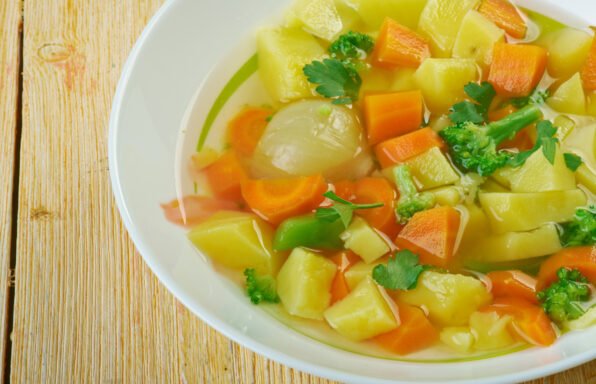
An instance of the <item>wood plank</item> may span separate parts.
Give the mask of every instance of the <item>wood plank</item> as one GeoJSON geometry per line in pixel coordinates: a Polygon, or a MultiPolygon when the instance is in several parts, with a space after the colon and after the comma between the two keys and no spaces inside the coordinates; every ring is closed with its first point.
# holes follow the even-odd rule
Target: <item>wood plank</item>
{"type": "Polygon", "coordinates": [[[4,380],[8,322],[8,293],[12,229],[12,214],[13,186],[15,163],[15,155],[19,85],[20,45],[22,14],[22,8],[19,0],[5,0],[0,3],[0,157],[0,379],[4,380]]]}
{"type": "Polygon", "coordinates": [[[11,374],[12,382],[165,382],[200,383],[227,382],[326,383],[330,382],[288,368],[261,357],[229,341],[196,318],[172,297],[150,272],[126,236],[111,195],[107,165],[107,126],[112,97],[123,63],[134,41],[162,0],[25,0],[25,32],[23,114],[17,261],[17,272],[11,374]]]}

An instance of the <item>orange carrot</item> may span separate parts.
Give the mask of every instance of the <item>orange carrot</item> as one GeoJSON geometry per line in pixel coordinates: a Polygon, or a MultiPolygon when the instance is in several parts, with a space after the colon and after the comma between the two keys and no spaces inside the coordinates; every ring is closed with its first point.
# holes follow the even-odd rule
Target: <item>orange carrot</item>
{"type": "Polygon", "coordinates": [[[312,176],[287,178],[281,179],[269,179],[253,180],[249,179],[242,183],[242,195],[250,208],[256,213],[272,224],[277,224],[290,217],[307,213],[316,208],[324,199],[323,193],[327,192],[327,184],[322,175],[316,175],[312,176]]]}
{"type": "Polygon", "coordinates": [[[518,9],[512,3],[507,0],[483,0],[478,10],[482,14],[487,18],[495,23],[499,27],[503,29],[511,36],[518,39],[522,39],[525,37],[527,30],[527,26],[518,9]]]}
{"type": "Polygon", "coordinates": [[[509,315],[513,317],[513,329],[520,337],[533,344],[544,346],[550,345],[556,340],[557,336],[552,323],[542,308],[523,299],[512,297],[502,297],[494,300],[493,304],[481,309],[484,312],[494,311],[500,315],[509,315]]]}
{"type": "Polygon", "coordinates": [[[399,67],[412,67],[417,68],[422,62],[422,61],[431,56],[429,43],[425,38],[414,31],[398,23],[390,18],[386,18],[382,26],[378,37],[375,44],[375,48],[372,55],[374,64],[378,66],[389,68],[399,67]]]}
{"type": "Polygon", "coordinates": [[[490,67],[488,81],[492,84],[499,95],[510,97],[516,97],[527,96],[538,84],[543,76],[547,62],[547,52],[544,48],[533,45],[528,45],[500,43],[496,43],[493,50],[493,59],[490,67]]]}
{"type": "Polygon", "coordinates": [[[583,82],[584,88],[587,90],[592,91],[596,90],[596,36],[592,43],[592,45],[588,57],[581,71],[581,75],[583,82]]]}
{"type": "Polygon", "coordinates": [[[582,247],[577,247],[564,249],[552,256],[542,263],[538,276],[537,288],[539,291],[545,289],[558,279],[556,273],[560,268],[575,269],[579,270],[592,284],[596,284],[596,246],[584,246],[582,247]]]}
{"type": "Polygon", "coordinates": [[[370,145],[374,145],[380,142],[418,129],[422,123],[423,105],[422,92],[418,91],[413,91],[384,94],[365,95],[364,100],[364,110],[368,139],[370,145]]]}
{"type": "Polygon", "coordinates": [[[392,238],[398,234],[402,227],[397,221],[395,213],[395,201],[397,197],[397,193],[389,181],[384,178],[372,177],[368,177],[358,180],[355,184],[355,197],[354,202],[361,204],[381,202],[384,203],[384,207],[356,211],[356,213],[367,221],[370,225],[392,238]]]}
{"type": "Polygon", "coordinates": [[[218,197],[231,200],[238,201],[242,200],[241,190],[240,186],[243,181],[247,179],[247,174],[237,157],[235,151],[228,151],[204,170],[205,175],[213,193],[218,197]]]}
{"type": "Polygon", "coordinates": [[[203,196],[190,195],[184,197],[180,200],[176,199],[166,204],[161,204],[165,216],[167,220],[173,223],[187,227],[192,227],[200,223],[219,211],[224,210],[238,210],[240,206],[236,203],[228,200],[224,200],[203,196]]]}
{"type": "MultiPolygon", "coordinates": [[[[533,132],[535,129],[535,125],[533,124],[518,132],[514,138],[504,141],[499,145],[499,149],[506,149],[515,148],[523,151],[531,149],[534,145],[533,132]]],[[[510,104],[502,108],[491,112],[490,111],[488,116],[490,121],[496,121],[504,118],[517,110],[515,107],[510,104]]]]}
{"type": "Polygon", "coordinates": [[[341,198],[352,202],[355,198],[355,182],[348,180],[342,180],[333,184],[335,194],[341,198]]]}
{"type": "Polygon", "coordinates": [[[375,147],[375,153],[382,168],[386,168],[396,164],[401,163],[411,158],[421,154],[433,147],[444,147],[444,143],[440,137],[430,128],[423,128],[401,136],[382,142],[375,147]]]}
{"type": "Polygon", "coordinates": [[[330,259],[336,264],[338,269],[331,286],[331,304],[341,300],[348,295],[350,291],[347,283],[345,279],[345,272],[352,266],[361,260],[359,256],[348,250],[344,250],[333,255],[330,259]]]}
{"type": "Polygon", "coordinates": [[[517,270],[510,270],[508,271],[498,271],[488,272],[487,277],[492,281],[492,293],[494,297],[516,297],[524,299],[534,304],[538,304],[538,300],[536,296],[536,284],[537,282],[535,278],[517,270]]]}
{"type": "Polygon", "coordinates": [[[439,333],[436,328],[432,325],[421,309],[400,303],[398,306],[401,324],[395,329],[387,333],[375,337],[374,341],[383,347],[396,353],[402,355],[412,353],[430,346],[436,342],[439,338],[439,333]]]}
{"type": "Polygon", "coordinates": [[[243,155],[250,156],[254,151],[262,134],[268,123],[267,119],[272,115],[273,111],[269,108],[257,107],[247,107],[235,116],[228,124],[228,132],[230,144],[234,150],[243,155]]]}
{"type": "Polygon", "coordinates": [[[444,206],[416,213],[401,231],[395,242],[397,246],[403,249],[408,249],[420,256],[420,263],[427,264],[443,267],[452,259],[455,251],[455,244],[460,224],[460,215],[458,211],[453,208],[448,206],[444,206]]]}

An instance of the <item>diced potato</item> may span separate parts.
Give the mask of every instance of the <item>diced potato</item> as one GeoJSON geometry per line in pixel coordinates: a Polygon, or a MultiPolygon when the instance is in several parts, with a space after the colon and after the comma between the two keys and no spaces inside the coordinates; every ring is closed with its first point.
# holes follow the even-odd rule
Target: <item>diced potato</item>
{"type": "Polygon", "coordinates": [[[576,172],[576,176],[578,183],[582,185],[588,189],[592,194],[596,195],[596,174],[588,168],[585,164],[582,164],[576,172]]]}
{"type": "Polygon", "coordinates": [[[569,321],[565,324],[566,328],[573,330],[578,330],[585,329],[594,325],[596,325],[596,306],[593,306],[583,315],[579,318],[575,320],[569,321]]]}
{"type": "Polygon", "coordinates": [[[462,58],[472,58],[485,69],[489,66],[492,60],[492,53],[494,44],[498,42],[503,42],[505,38],[505,32],[484,16],[475,10],[470,10],[463,19],[462,23],[456,38],[453,49],[453,57],[462,58]]]}
{"type": "Polygon", "coordinates": [[[408,304],[419,306],[423,306],[428,310],[430,319],[435,323],[446,326],[459,326],[467,324],[470,315],[480,307],[487,304],[491,301],[491,296],[484,285],[477,279],[467,276],[455,274],[446,274],[430,271],[426,271],[420,276],[416,288],[408,291],[400,291],[397,295],[400,300],[408,304]]]}
{"type": "Polygon", "coordinates": [[[378,287],[369,275],[361,283],[342,300],[338,302],[324,312],[324,316],[331,327],[344,336],[350,339],[358,341],[365,340],[390,331],[394,329],[398,326],[398,322],[385,294],[380,293],[383,288],[378,287]]]}
{"type": "Polygon", "coordinates": [[[560,22],[554,19],[544,15],[541,13],[532,11],[526,8],[523,12],[527,15],[531,22],[533,22],[543,34],[545,34],[565,28],[566,26],[560,22]]]}
{"type": "Polygon", "coordinates": [[[593,170],[596,170],[596,124],[589,124],[591,125],[578,126],[569,134],[563,143],[562,147],[567,152],[573,152],[580,156],[586,165],[593,170]]]}
{"type": "Polygon", "coordinates": [[[445,156],[438,147],[434,147],[424,153],[411,159],[407,160],[405,164],[409,166],[412,175],[419,190],[427,190],[453,184],[461,178],[455,171],[445,156]]]}
{"type": "Polygon", "coordinates": [[[557,229],[555,224],[547,224],[539,228],[528,232],[512,232],[496,235],[480,236],[465,242],[460,248],[459,255],[461,259],[495,263],[506,262],[533,258],[553,254],[562,249],[559,238],[557,229]]]}
{"type": "Polygon", "coordinates": [[[512,320],[512,317],[507,315],[501,316],[494,312],[474,312],[470,317],[470,328],[475,338],[474,347],[479,350],[492,350],[506,347],[515,343],[514,339],[510,333],[508,327],[512,320]]]}
{"type": "Polygon", "coordinates": [[[511,187],[511,180],[514,175],[518,170],[510,167],[505,167],[496,170],[490,177],[490,178],[509,190],[511,187]]]}
{"type": "Polygon", "coordinates": [[[463,201],[463,191],[461,187],[452,186],[443,187],[428,191],[434,194],[436,203],[439,205],[448,206],[455,206],[463,201]]]}
{"type": "Polygon", "coordinates": [[[535,229],[547,223],[568,221],[573,217],[577,207],[586,205],[587,200],[586,195],[579,189],[572,190],[529,193],[479,193],[479,200],[490,221],[493,232],[500,234],[513,231],[526,231],[535,229]]]}
{"type": "Polygon", "coordinates": [[[337,268],[335,264],[327,258],[301,248],[295,248],[282,267],[277,277],[277,291],[283,306],[289,314],[300,317],[318,320],[323,319],[323,313],[329,306],[331,297],[330,290],[337,268]]]}
{"type": "Polygon", "coordinates": [[[275,274],[283,262],[284,258],[282,254],[273,250],[272,243],[274,232],[273,228],[255,215],[246,213],[234,212],[219,212],[195,227],[188,234],[189,240],[203,253],[211,259],[225,266],[237,269],[254,268],[258,273],[267,274],[275,274]]]}
{"type": "Polygon", "coordinates": [[[363,259],[367,263],[371,263],[388,253],[391,250],[385,241],[365,220],[359,217],[355,217],[349,227],[339,236],[344,242],[345,248],[351,250],[363,259]]]}
{"type": "Polygon", "coordinates": [[[554,109],[560,112],[575,114],[586,114],[586,99],[580,74],[577,73],[564,83],[560,85],[553,95],[547,99],[547,104],[554,109]]]}
{"type": "Polygon", "coordinates": [[[393,80],[394,75],[394,71],[386,69],[376,67],[372,67],[371,69],[362,73],[362,85],[360,91],[362,95],[370,93],[382,93],[391,91],[391,84],[393,80]]]}
{"type": "Polygon", "coordinates": [[[477,243],[479,239],[484,238],[490,234],[490,224],[486,215],[482,209],[472,202],[471,204],[464,205],[466,209],[462,211],[462,226],[464,229],[459,248],[458,254],[460,254],[477,243]]]}
{"type": "Polygon", "coordinates": [[[455,103],[465,98],[464,90],[464,86],[470,82],[476,81],[478,74],[476,63],[473,59],[447,59],[429,58],[424,61],[417,70],[414,76],[417,85],[423,94],[426,105],[435,113],[442,113],[446,111],[455,103]]]}
{"type": "Polygon", "coordinates": [[[417,89],[416,80],[415,82],[414,75],[417,69],[413,68],[400,68],[392,70],[394,74],[391,85],[390,91],[395,92],[408,91],[417,89]]]}
{"type": "Polygon", "coordinates": [[[494,180],[492,179],[487,179],[480,187],[481,190],[485,192],[509,192],[510,190],[506,188],[494,180]]]}
{"type": "Polygon", "coordinates": [[[329,41],[335,40],[341,32],[343,28],[342,20],[340,16],[334,0],[297,0],[290,12],[289,18],[295,18],[295,21],[288,21],[288,24],[292,26],[298,23],[307,32],[322,39],[329,41]]]}
{"type": "Polygon", "coordinates": [[[512,192],[534,192],[557,191],[570,190],[576,187],[575,175],[566,165],[561,147],[557,146],[554,165],[549,162],[541,151],[537,151],[528,158],[523,166],[522,166],[514,173],[510,179],[512,192]]]}
{"type": "Polygon", "coordinates": [[[372,276],[372,272],[375,267],[383,263],[383,261],[379,260],[375,262],[370,264],[363,262],[359,262],[354,265],[347,270],[344,274],[345,279],[346,283],[350,290],[352,290],[362,281],[368,276],[372,276]]]}
{"type": "Polygon", "coordinates": [[[574,129],[576,125],[572,119],[567,116],[563,115],[558,115],[553,121],[553,126],[557,127],[556,138],[561,142],[565,140],[574,129]]]}
{"type": "Polygon", "coordinates": [[[584,31],[568,27],[555,30],[544,34],[536,43],[542,46],[549,51],[548,64],[548,72],[552,77],[559,78],[566,78],[580,70],[588,55],[592,41],[592,36],[584,31]]]}
{"type": "Polygon", "coordinates": [[[369,29],[374,30],[378,30],[386,17],[390,17],[399,23],[412,29],[416,29],[420,15],[427,1],[428,0],[349,0],[357,11],[369,29]]]}
{"type": "Polygon", "coordinates": [[[468,327],[444,327],[440,334],[440,340],[445,344],[457,351],[463,353],[470,352],[473,347],[475,340],[474,336],[468,327]]]}
{"type": "Polygon", "coordinates": [[[449,57],[457,36],[460,26],[465,15],[479,3],[479,0],[429,0],[421,14],[418,26],[422,33],[430,38],[433,46],[433,56],[445,57],[449,57]]]}
{"type": "Polygon", "coordinates": [[[345,33],[351,30],[356,30],[360,29],[359,26],[362,22],[361,18],[355,9],[353,4],[351,0],[335,0],[334,2],[337,9],[339,15],[342,21],[343,27],[342,33],[345,33]]]}
{"type": "Polygon", "coordinates": [[[318,60],[324,57],[326,52],[313,36],[300,29],[272,28],[260,29],[257,38],[257,49],[259,57],[259,74],[266,88],[273,99],[280,102],[284,102],[312,96],[311,86],[303,73],[303,67],[314,60],[318,60]]]}

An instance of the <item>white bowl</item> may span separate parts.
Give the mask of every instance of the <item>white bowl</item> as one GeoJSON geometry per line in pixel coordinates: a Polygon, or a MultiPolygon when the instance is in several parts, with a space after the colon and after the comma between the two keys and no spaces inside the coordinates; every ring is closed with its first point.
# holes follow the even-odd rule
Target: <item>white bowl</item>
{"type": "MultiPolygon", "coordinates": [[[[585,331],[566,334],[550,348],[534,348],[503,356],[482,360],[451,363],[419,363],[395,361],[360,355],[325,345],[289,328],[250,303],[239,288],[214,272],[210,263],[196,252],[186,239],[184,231],[170,224],[164,219],[159,204],[170,200],[188,188],[177,176],[180,153],[187,153],[191,149],[209,109],[222,88],[240,65],[254,52],[253,34],[256,28],[288,5],[289,0],[170,0],[154,17],[137,43],[124,69],[114,101],[110,125],[109,156],[113,190],[125,224],[136,246],[149,266],[167,288],[186,306],[210,325],[230,338],[259,353],[294,368],[332,379],[348,382],[389,383],[498,383],[523,381],[555,373],[594,359],[596,355],[596,327],[585,331]],[[190,140],[179,140],[181,132],[190,140]]],[[[519,4],[576,26],[584,27],[596,21],[596,4],[591,0],[566,0],[563,6],[556,4],[559,0],[519,0],[519,4]]]]}

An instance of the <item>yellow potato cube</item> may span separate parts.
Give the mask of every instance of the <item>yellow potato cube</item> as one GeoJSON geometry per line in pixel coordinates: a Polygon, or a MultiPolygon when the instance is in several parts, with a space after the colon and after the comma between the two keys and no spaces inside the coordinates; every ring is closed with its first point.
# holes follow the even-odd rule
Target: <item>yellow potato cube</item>
{"type": "Polygon", "coordinates": [[[451,186],[447,186],[427,191],[434,194],[436,203],[442,206],[455,206],[463,201],[463,190],[461,187],[451,186]]]}
{"type": "Polygon", "coordinates": [[[297,0],[291,12],[296,19],[302,26],[305,31],[324,40],[331,41],[335,40],[342,31],[343,27],[342,21],[334,0],[297,0]]]}
{"type": "Polygon", "coordinates": [[[428,151],[405,162],[409,167],[412,175],[419,190],[428,190],[456,183],[460,178],[448,160],[438,147],[433,147],[428,151]]]}
{"type": "Polygon", "coordinates": [[[553,31],[545,33],[536,43],[542,46],[549,51],[548,64],[547,68],[550,75],[556,78],[566,78],[579,71],[582,67],[589,53],[592,41],[592,36],[586,32],[578,29],[566,27],[557,29],[553,31]]]}
{"type": "Polygon", "coordinates": [[[586,114],[586,99],[580,74],[577,73],[564,83],[560,85],[553,95],[547,99],[547,104],[554,109],[560,112],[574,114],[586,114]]]}
{"type": "Polygon", "coordinates": [[[592,194],[596,195],[596,173],[592,171],[583,163],[576,172],[576,176],[578,183],[582,185],[588,189],[592,194]]]}
{"type": "Polygon", "coordinates": [[[412,29],[416,29],[420,15],[428,0],[349,0],[353,5],[368,28],[372,30],[378,30],[386,17],[392,18],[399,23],[412,29]]]}
{"type": "Polygon", "coordinates": [[[554,165],[549,162],[541,151],[537,151],[528,158],[523,166],[517,169],[510,179],[512,192],[532,192],[559,191],[575,189],[576,185],[575,175],[566,165],[561,147],[557,146],[554,165]]]}
{"type": "Polygon", "coordinates": [[[463,19],[462,23],[456,38],[453,49],[453,57],[460,58],[472,58],[481,66],[485,69],[489,66],[492,61],[492,57],[493,47],[495,43],[504,41],[505,37],[505,32],[484,16],[475,10],[470,10],[463,19]]]}
{"type": "Polygon", "coordinates": [[[501,316],[494,312],[475,312],[470,317],[470,328],[475,338],[474,347],[479,350],[492,350],[506,347],[515,343],[515,341],[508,329],[509,325],[512,321],[512,317],[507,315],[501,316]]]}
{"type": "Polygon", "coordinates": [[[475,340],[474,336],[468,327],[446,327],[441,330],[440,336],[440,340],[445,344],[457,351],[462,353],[466,353],[471,351],[473,347],[475,340]]]}
{"type": "Polygon", "coordinates": [[[384,239],[363,219],[359,217],[355,217],[350,225],[340,236],[344,243],[345,248],[351,250],[363,259],[367,263],[371,263],[380,258],[389,252],[390,248],[384,239]]]}
{"type": "Polygon", "coordinates": [[[562,146],[565,152],[572,152],[580,156],[586,165],[592,170],[596,170],[596,124],[592,124],[588,125],[581,125],[572,130],[564,141],[562,146]]]}
{"type": "Polygon", "coordinates": [[[354,265],[347,270],[344,274],[345,279],[346,283],[350,290],[352,290],[362,281],[368,276],[372,276],[372,272],[374,268],[378,265],[385,263],[386,261],[377,260],[376,262],[369,264],[365,262],[359,262],[354,265]]]}

